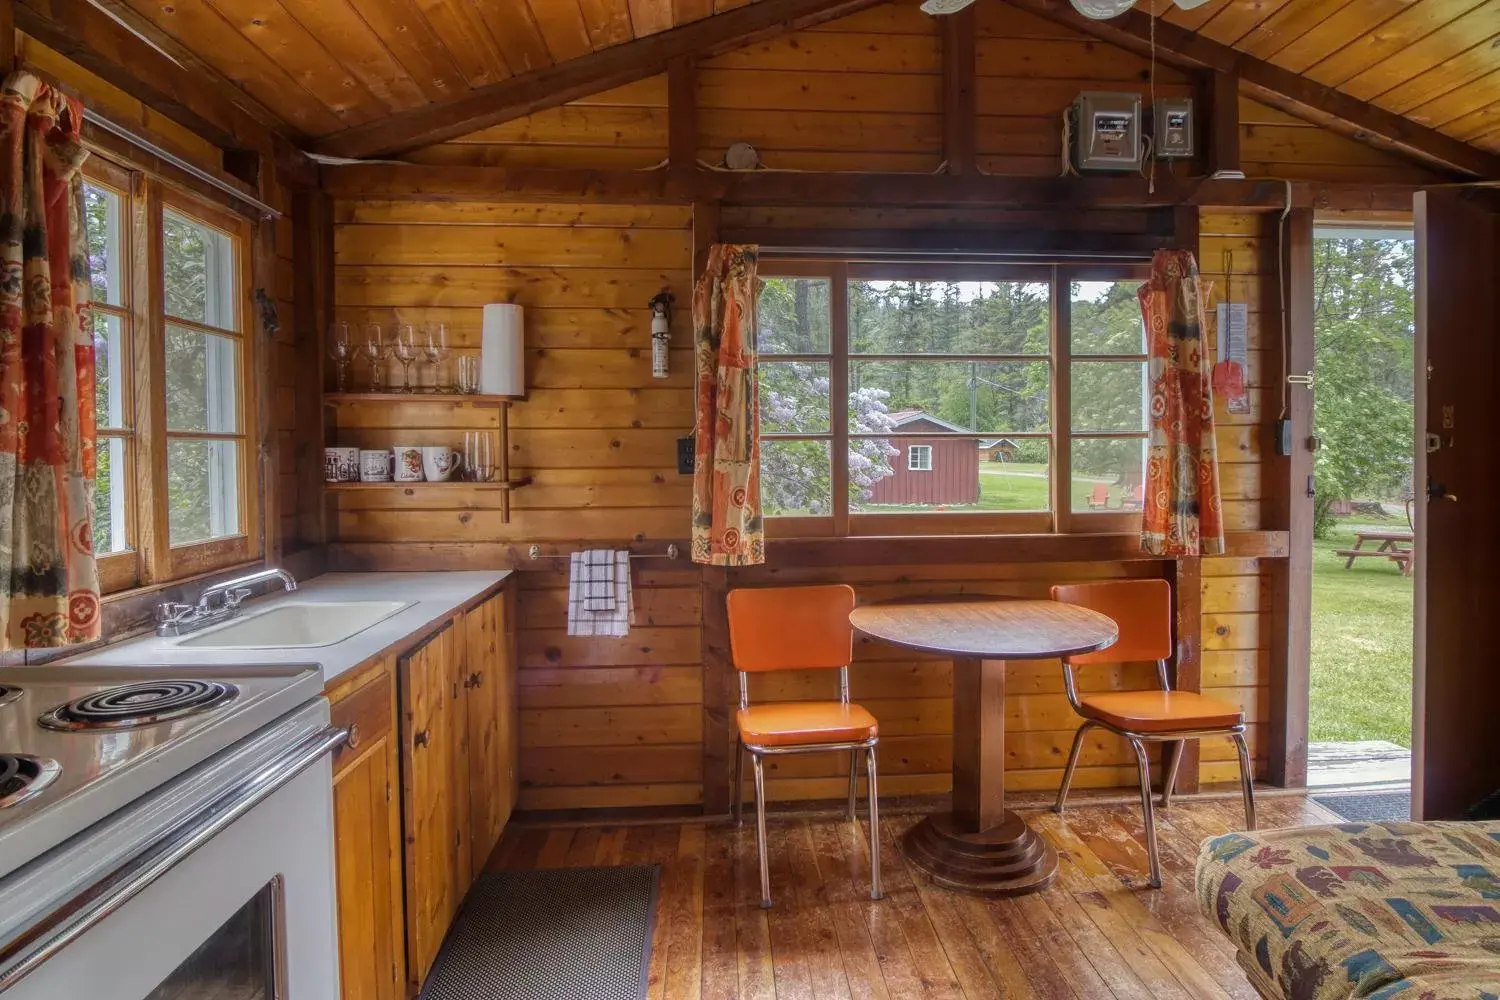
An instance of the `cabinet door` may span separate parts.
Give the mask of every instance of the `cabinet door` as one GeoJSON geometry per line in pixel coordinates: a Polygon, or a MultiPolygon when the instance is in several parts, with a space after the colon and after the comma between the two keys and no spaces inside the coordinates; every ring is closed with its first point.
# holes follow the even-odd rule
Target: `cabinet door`
{"type": "Polygon", "coordinates": [[[510,751],[508,718],[514,709],[513,676],[506,638],[506,615],[505,594],[499,594],[470,610],[464,618],[467,661],[469,748],[473,877],[478,878],[498,842],[513,805],[510,789],[513,760],[510,751]]]}
{"type": "Polygon", "coordinates": [[[454,627],[450,624],[401,658],[398,671],[401,684],[409,982],[418,988],[423,981],[471,881],[467,728],[463,666],[454,627]]]}
{"type": "Polygon", "coordinates": [[[336,752],[334,760],[334,820],[342,1000],[401,1000],[406,996],[398,782],[399,768],[395,731],[394,676],[388,661],[365,683],[341,696],[333,694],[332,713],[334,724],[350,729],[350,743],[336,752]]]}

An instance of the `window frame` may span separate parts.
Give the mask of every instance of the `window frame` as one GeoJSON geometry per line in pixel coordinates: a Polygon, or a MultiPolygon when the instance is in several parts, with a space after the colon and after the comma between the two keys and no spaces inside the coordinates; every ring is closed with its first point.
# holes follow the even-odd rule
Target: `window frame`
{"type": "Polygon", "coordinates": [[[914,472],[933,472],[932,445],[911,444],[906,447],[908,460],[907,471],[914,472]],[[917,463],[919,452],[925,460],[925,464],[917,463]]]}
{"type": "MultiPolygon", "coordinates": [[[[758,354],[758,370],[766,364],[809,362],[829,365],[829,431],[814,433],[762,432],[761,441],[826,440],[831,458],[831,512],[827,515],[767,515],[764,520],[767,538],[860,537],[948,534],[1076,534],[1129,532],[1139,530],[1140,511],[1072,511],[1071,441],[1076,437],[1145,438],[1148,432],[1072,432],[1071,387],[1074,356],[1071,349],[1072,281],[1145,281],[1149,276],[1149,263],[1004,262],[940,261],[921,257],[872,260],[784,255],[763,249],[759,270],[761,278],[798,278],[828,281],[830,347],[827,354],[758,354]],[[850,361],[908,360],[995,363],[1047,363],[1049,375],[1049,418],[1046,432],[1005,432],[1004,437],[1048,440],[1050,511],[885,513],[851,511],[848,496],[848,453],[850,436],[848,412],[850,361]],[[848,285],[856,280],[1025,281],[1049,283],[1051,299],[1048,353],[1033,355],[850,355],[848,285]]],[[[1145,361],[1145,356],[1079,355],[1083,361],[1145,361]]],[[[998,436],[994,431],[962,435],[977,441],[998,436]]],[[[899,439],[900,434],[867,436],[899,439]]]]}
{"type": "Polygon", "coordinates": [[[127,430],[128,440],[127,551],[97,556],[102,593],[115,594],[138,587],[156,586],[256,561],[264,555],[264,534],[260,519],[262,477],[255,429],[259,427],[258,366],[251,302],[254,222],[150,175],[94,152],[83,167],[85,183],[124,195],[125,308],[93,306],[96,310],[124,317],[122,343],[127,378],[124,395],[127,430]],[[231,339],[237,344],[235,419],[234,433],[168,430],[166,408],[166,329],[168,324],[231,339]],[[237,531],[219,538],[171,545],[167,459],[170,440],[235,439],[238,450],[236,492],[237,531]],[[232,329],[166,316],[164,214],[167,210],[230,237],[233,254],[232,329]]]}

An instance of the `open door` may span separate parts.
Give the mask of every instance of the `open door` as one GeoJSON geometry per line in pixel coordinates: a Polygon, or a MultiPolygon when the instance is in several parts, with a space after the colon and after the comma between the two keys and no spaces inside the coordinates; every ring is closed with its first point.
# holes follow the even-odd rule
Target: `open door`
{"type": "Polygon", "coordinates": [[[1495,749],[1500,726],[1500,656],[1495,629],[1500,616],[1500,458],[1500,312],[1500,194],[1484,189],[1447,188],[1420,192],[1416,197],[1417,270],[1416,351],[1416,565],[1413,748],[1413,817],[1425,819],[1455,818],[1500,788],[1500,753],[1495,749]]]}

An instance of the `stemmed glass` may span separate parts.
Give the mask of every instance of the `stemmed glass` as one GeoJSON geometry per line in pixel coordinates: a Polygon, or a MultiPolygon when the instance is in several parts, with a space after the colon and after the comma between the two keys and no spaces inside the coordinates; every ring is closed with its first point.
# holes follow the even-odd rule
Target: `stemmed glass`
{"type": "Polygon", "coordinates": [[[342,321],[331,324],[328,347],[330,357],[335,363],[336,392],[343,393],[348,392],[348,380],[350,367],[355,350],[351,338],[350,323],[342,321]]]}
{"type": "Polygon", "coordinates": [[[410,374],[411,366],[418,358],[418,350],[413,327],[409,324],[399,324],[396,333],[396,339],[392,349],[394,355],[403,367],[403,393],[413,393],[410,374]]]}
{"type": "Polygon", "coordinates": [[[368,392],[379,393],[386,389],[382,364],[386,353],[380,324],[372,322],[366,325],[362,351],[369,364],[369,379],[368,392]]]}
{"type": "Polygon", "coordinates": [[[450,352],[447,339],[445,323],[437,323],[426,326],[426,344],[424,350],[426,359],[432,370],[433,384],[433,392],[440,393],[452,388],[443,382],[443,365],[450,352]]]}

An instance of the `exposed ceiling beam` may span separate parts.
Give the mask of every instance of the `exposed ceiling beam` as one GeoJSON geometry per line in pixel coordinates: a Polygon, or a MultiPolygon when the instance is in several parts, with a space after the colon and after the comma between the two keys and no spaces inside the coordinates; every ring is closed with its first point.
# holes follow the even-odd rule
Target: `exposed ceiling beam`
{"type": "MultiPolygon", "coordinates": [[[[1500,157],[1302,76],[1161,19],[1155,19],[1155,47],[1162,60],[1189,70],[1206,70],[1237,75],[1246,91],[1264,103],[1318,124],[1325,125],[1374,146],[1394,150],[1428,165],[1478,178],[1500,178],[1500,157]]],[[[1150,54],[1152,43],[1152,16],[1134,9],[1109,20],[1092,20],[1076,12],[1067,0],[1009,0],[1013,5],[1137,53],[1150,54]]]]}
{"type": "Polygon", "coordinates": [[[478,89],[458,97],[401,113],[339,132],[313,144],[313,151],[329,156],[364,158],[384,156],[449,139],[664,72],[672,60],[686,56],[704,56],[833,19],[879,4],[885,0],[760,0],[754,3],[478,89]]]}

